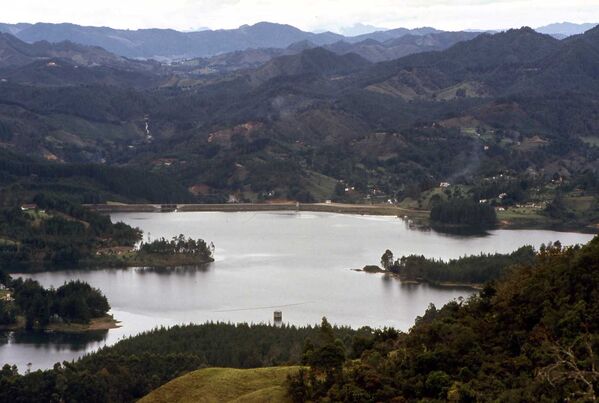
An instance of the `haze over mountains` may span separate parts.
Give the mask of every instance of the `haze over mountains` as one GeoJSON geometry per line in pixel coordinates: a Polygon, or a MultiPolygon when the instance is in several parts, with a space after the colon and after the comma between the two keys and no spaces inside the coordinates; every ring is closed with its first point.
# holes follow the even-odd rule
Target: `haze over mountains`
{"type": "Polygon", "coordinates": [[[556,23],[547,25],[542,27],[536,28],[536,31],[542,33],[556,36],[558,39],[562,39],[564,37],[581,34],[593,28],[598,23],[591,23],[575,24],[567,22],[563,22],[561,23],[556,23]]]}
{"type": "MultiPolygon", "coordinates": [[[[345,36],[329,32],[319,33],[304,32],[292,26],[262,22],[251,26],[245,25],[237,29],[221,30],[207,30],[192,32],[182,32],[166,29],[121,30],[104,27],[86,27],[73,24],[50,24],[46,23],[28,24],[0,24],[0,32],[9,33],[28,43],[40,41],[56,42],[69,41],[80,44],[101,47],[113,53],[130,58],[141,58],[174,59],[215,56],[219,54],[249,49],[266,48],[285,48],[297,42],[308,41],[316,45],[329,45],[338,42],[356,43],[368,40],[384,42],[408,35],[419,36],[443,32],[429,27],[408,30],[404,28],[376,31],[354,36],[345,36]]],[[[539,32],[556,35],[561,38],[575,34],[581,33],[590,28],[593,24],[584,24],[580,25],[564,23],[543,27],[539,32]]]]}

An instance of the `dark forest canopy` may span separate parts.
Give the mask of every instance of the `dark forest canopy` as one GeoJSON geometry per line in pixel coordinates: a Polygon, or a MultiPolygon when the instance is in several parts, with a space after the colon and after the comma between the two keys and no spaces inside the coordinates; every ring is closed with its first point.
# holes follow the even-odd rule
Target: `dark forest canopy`
{"type": "Polygon", "coordinates": [[[205,259],[207,260],[212,258],[212,251],[214,245],[208,246],[204,240],[197,240],[190,238],[186,238],[182,233],[180,235],[169,240],[162,238],[149,242],[142,242],[138,251],[142,254],[177,255],[175,254],[192,255],[196,255],[201,259],[205,259]]]}
{"type": "Polygon", "coordinates": [[[148,242],[142,242],[138,248],[135,247],[142,237],[142,232],[122,222],[112,223],[109,217],[90,210],[66,199],[46,194],[38,194],[32,200],[36,203],[19,205],[0,209],[0,270],[13,271],[49,270],[73,267],[116,267],[149,266],[162,267],[205,264],[213,261],[213,253],[214,245],[209,245],[202,239],[186,239],[182,234],[169,240],[163,238],[148,242]]]}
{"type": "Polygon", "coordinates": [[[358,361],[349,360],[330,367],[332,376],[322,376],[323,368],[314,368],[295,377],[290,384],[290,391],[297,400],[357,401],[374,402],[398,398],[402,401],[594,401],[599,383],[598,363],[599,329],[599,236],[585,246],[562,248],[558,243],[542,248],[533,263],[511,271],[502,279],[487,284],[480,293],[466,301],[454,301],[439,309],[432,304],[409,332],[378,339],[368,339],[358,361]]]}
{"type": "Polygon", "coordinates": [[[485,203],[480,203],[470,199],[454,199],[446,201],[441,201],[433,206],[430,213],[430,218],[433,225],[442,226],[450,226],[474,228],[478,228],[482,229],[491,228],[497,224],[497,218],[495,208],[485,203]]]}
{"type": "MultiPolygon", "coordinates": [[[[132,402],[172,379],[191,371],[208,366],[246,368],[296,364],[301,363],[303,347],[307,339],[319,340],[320,327],[306,327],[282,326],[212,323],[201,325],[175,326],[169,329],[161,328],[121,341],[113,346],[104,348],[73,363],[57,364],[53,370],[37,371],[20,376],[14,367],[7,365],[0,371],[0,402],[31,402],[60,400],[64,401],[107,402],[132,402]]],[[[369,334],[370,330],[357,331],[347,328],[333,327],[331,331],[351,353],[355,335],[362,333],[369,334]]]]}
{"type": "Polygon", "coordinates": [[[213,262],[214,244],[208,245],[204,240],[200,239],[185,238],[183,234],[168,240],[164,238],[157,239],[151,242],[142,242],[138,250],[131,254],[126,263],[129,266],[147,266],[156,268],[160,268],[180,266],[194,266],[201,265],[213,262]]]}
{"type": "Polygon", "coordinates": [[[41,193],[54,194],[62,198],[67,198],[72,202],[89,204],[102,203],[108,200],[120,201],[167,203],[172,202],[188,202],[193,200],[193,196],[181,185],[159,174],[148,172],[136,167],[109,166],[90,163],[60,163],[44,161],[31,157],[27,157],[4,150],[0,150],[0,185],[10,185],[4,192],[11,192],[14,196],[41,193]]]}
{"type": "Polygon", "coordinates": [[[100,290],[93,288],[87,283],[79,281],[71,281],[55,289],[45,289],[36,281],[30,279],[24,280],[20,278],[12,281],[9,276],[3,281],[3,285],[10,289],[12,301],[0,301],[0,325],[7,326],[16,325],[19,317],[23,317],[25,321],[25,326],[28,330],[37,329],[43,329],[51,323],[73,323],[88,324],[91,319],[103,317],[110,309],[109,303],[100,290]]]}
{"type": "Polygon", "coordinates": [[[439,259],[432,259],[417,255],[403,256],[395,260],[392,252],[388,250],[382,255],[381,262],[385,270],[397,275],[404,281],[424,281],[432,283],[483,284],[498,279],[515,266],[531,264],[535,257],[535,250],[530,246],[524,246],[509,254],[484,254],[467,256],[447,261],[439,259]]]}
{"type": "Polygon", "coordinates": [[[38,194],[33,199],[34,203],[14,205],[0,209],[0,270],[24,270],[47,267],[73,267],[84,261],[94,259],[99,248],[118,246],[133,247],[141,237],[140,231],[122,223],[113,224],[109,217],[91,211],[79,205],[64,199],[45,194],[38,194]]]}

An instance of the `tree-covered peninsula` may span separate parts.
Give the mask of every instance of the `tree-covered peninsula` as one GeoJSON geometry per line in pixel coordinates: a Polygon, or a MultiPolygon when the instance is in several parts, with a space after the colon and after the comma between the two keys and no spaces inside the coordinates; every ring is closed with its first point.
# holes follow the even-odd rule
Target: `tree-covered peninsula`
{"type": "MultiPolygon", "coordinates": [[[[387,249],[381,257],[381,263],[382,269],[376,270],[364,268],[364,271],[389,273],[398,277],[403,281],[410,282],[425,282],[438,285],[459,285],[480,286],[490,281],[496,280],[504,275],[507,271],[516,266],[530,264],[534,261],[536,253],[531,246],[524,246],[513,252],[508,254],[495,253],[466,256],[446,261],[441,259],[427,258],[421,255],[410,255],[395,259],[393,252],[387,249]]],[[[541,253],[545,250],[546,246],[541,246],[541,253]]]]}
{"type": "Polygon", "coordinates": [[[4,275],[0,283],[2,288],[0,296],[0,329],[52,330],[61,331],[82,331],[95,329],[116,327],[116,323],[108,313],[110,306],[107,299],[100,290],[93,288],[87,283],[79,281],[71,281],[57,288],[46,289],[35,280],[12,279],[9,275],[4,275]]]}
{"type": "MultiPolygon", "coordinates": [[[[356,349],[344,360],[330,360],[327,366],[317,365],[292,377],[289,389],[295,401],[344,401],[348,402],[413,401],[441,401],[464,402],[493,401],[573,401],[586,402],[596,401],[599,384],[599,279],[599,236],[585,246],[563,248],[558,243],[543,248],[531,262],[509,271],[500,279],[486,284],[481,292],[466,301],[453,301],[439,309],[432,305],[407,333],[374,334],[361,341],[362,349],[356,349]]],[[[309,346],[305,351],[309,353],[314,350],[309,346]]]]}
{"type": "MultiPolygon", "coordinates": [[[[342,401],[346,402],[413,401],[594,401],[599,387],[598,358],[599,337],[599,236],[585,246],[564,248],[557,244],[549,245],[535,254],[531,262],[506,271],[495,281],[490,282],[476,295],[467,300],[453,301],[440,308],[431,305],[408,332],[386,329],[362,328],[358,330],[332,327],[326,320],[318,327],[216,324],[212,323],[159,329],[130,338],[71,363],[58,364],[51,370],[19,374],[16,368],[6,365],[0,371],[0,402],[61,401],[118,402],[135,401],[170,380],[206,367],[249,368],[290,366],[286,401],[342,401]]],[[[192,396],[204,377],[196,382],[186,382],[187,378],[161,391],[162,397],[192,396]]],[[[215,396],[229,385],[222,379],[211,384],[215,396]]]]}
{"type": "Polygon", "coordinates": [[[112,223],[109,217],[90,210],[69,200],[44,194],[38,194],[27,202],[10,202],[0,208],[0,269],[12,272],[71,268],[108,267],[200,265],[213,261],[213,249],[202,240],[185,239],[182,235],[171,240],[160,239],[138,245],[142,238],[142,231],[121,222],[112,223]]]}

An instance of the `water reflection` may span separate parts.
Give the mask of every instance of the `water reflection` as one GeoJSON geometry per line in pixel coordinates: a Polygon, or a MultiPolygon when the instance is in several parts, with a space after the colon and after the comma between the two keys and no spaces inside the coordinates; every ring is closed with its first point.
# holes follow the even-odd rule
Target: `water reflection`
{"type": "Polygon", "coordinates": [[[272,320],[274,310],[281,310],[286,323],[297,325],[316,324],[325,316],[333,323],[355,327],[370,326],[374,328],[389,326],[404,330],[409,329],[417,316],[422,315],[431,302],[439,307],[451,300],[475,294],[475,290],[406,283],[390,276],[356,272],[347,268],[379,263],[382,252],[389,248],[397,256],[415,254],[433,258],[448,259],[470,254],[514,251],[524,244],[539,245],[560,239],[563,245],[586,242],[592,237],[587,235],[546,231],[492,231],[485,237],[469,237],[441,234],[431,231],[415,231],[406,226],[404,221],[394,217],[354,216],[322,213],[264,212],[241,213],[175,213],[163,214],[139,213],[114,215],[112,219],[137,226],[154,237],[171,237],[183,233],[187,236],[213,241],[217,248],[215,262],[206,266],[165,269],[150,268],[70,271],[28,274],[46,287],[62,285],[65,281],[76,279],[88,282],[105,293],[112,307],[111,313],[123,326],[101,334],[71,335],[48,334],[29,336],[21,333],[13,336],[0,333],[0,363],[17,363],[20,368],[31,362],[33,368],[50,368],[56,362],[75,359],[104,345],[111,345],[123,338],[158,327],[210,321],[267,323],[272,320]]]}
{"type": "Polygon", "coordinates": [[[143,275],[147,274],[166,275],[191,275],[199,273],[206,273],[210,271],[213,265],[211,262],[210,264],[206,264],[193,266],[186,266],[164,267],[139,267],[132,269],[138,274],[143,275]]]}
{"type": "Polygon", "coordinates": [[[43,369],[51,368],[56,362],[73,361],[92,349],[97,349],[104,345],[108,337],[108,330],[96,331],[76,334],[71,333],[38,332],[28,331],[10,331],[0,332],[0,355],[2,359],[0,365],[8,364],[17,366],[19,371],[43,369]]]}
{"type": "Polygon", "coordinates": [[[108,330],[103,330],[81,333],[69,333],[49,332],[27,331],[16,331],[8,332],[0,337],[0,344],[16,343],[19,344],[27,344],[38,347],[45,346],[51,344],[58,351],[65,349],[75,351],[84,350],[89,343],[97,343],[106,340],[108,334],[108,330]]]}

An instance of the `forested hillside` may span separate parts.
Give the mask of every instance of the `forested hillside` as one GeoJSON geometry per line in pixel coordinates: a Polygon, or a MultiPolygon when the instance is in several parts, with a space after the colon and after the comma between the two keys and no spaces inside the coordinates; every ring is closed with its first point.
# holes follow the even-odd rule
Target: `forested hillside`
{"type": "Polygon", "coordinates": [[[599,237],[585,246],[566,248],[554,244],[542,249],[533,264],[512,269],[503,279],[488,284],[480,294],[466,301],[454,301],[439,309],[432,305],[417,321],[409,333],[389,336],[381,339],[369,338],[355,360],[339,361],[322,366],[315,366],[293,378],[290,389],[297,401],[313,400],[342,401],[388,401],[394,398],[410,401],[426,400],[439,401],[594,401],[599,380],[597,351],[599,339],[599,295],[599,237]]]}
{"type": "Polygon", "coordinates": [[[88,210],[80,205],[47,194],[38,194],[32,199],[34,203],[12,204],[0,208],[0,273],[7,271],[32,270],[76,267],[79,263],[91,261],[98,258],[100,250],[116,247],[124,247],[130,249],[141,239],[141,231],[122,223],[112,223],[109,217],[88,210]]]}
{"type": "MultiPolygon", "coordinates": [[[[432,209],[433,202],[459,198],[513,211],[498,218],[501,225],[519,214],[532,217],[528,222],[544,222],[546,227],[564,224],[592,231],[599,218],[597,175],[599,152],[598,124],[599,56],[597,49],[598,28],[561,40],[524,28],[500,33],[465,36],[453,46],[445,33],[422,32],[417,39],[433,34],[439,49],[450,48],[440,51],[423,52],[380,63],[370,54],[351,51],[360,41],[329,50],[299,43],[291,53],[269,54],[258,64],[245,60],[251,68],[232,71],[226,68],[207,73],[183,64],[167,65],[127,60],[98,49],[69,44],[25,44],[4,33],[5,51],[0,72],[0,141],[4,148],[54,163],[86,163],[131,168],[135,171],[162,175],[153,179],[162,196],[116,191],[123,199],[160,201],[185,199],[202,202],[249,201],[283,200],[399,203],[410,208],[432,209]],[[165,191],[165,176],[174,188],[165,191]]],[[[6,183],[29,182],[35,179],[10,176],[6,183]]],[[[408,43],[411,37],[405,35],[390,41],[408,43]]]]}
{"type": "MultiPolygon", "coordinates": [[[[105,348],[74,363],[58,364],[53,370],[33,372],[19,375],[16,368],[5,365],[0,372],[0,402],[13,402],[16,395],[20,402],[52,401],[56,398],[63,401],[108,402],[130,402],[135,401],[161,385],[179,376],[204,367],[216,367],[252,368],[296,364],[300,362],[305,340],[309,338],[318,339],[321,329],[317,327],[298,328],[290,326],[279,327],[260,325],[210,323],[203,325],[176,326],[170,329],[158,329],[120,342],[115,346],[105,348]]],[[[348,328],[332,328],[332,332],[351,350],[352,337],[359,333],[348,328]]]]}

